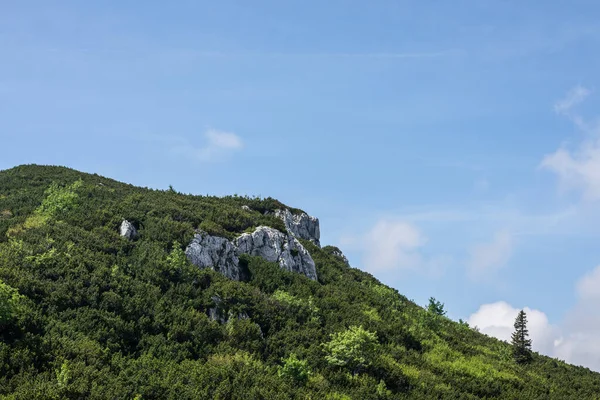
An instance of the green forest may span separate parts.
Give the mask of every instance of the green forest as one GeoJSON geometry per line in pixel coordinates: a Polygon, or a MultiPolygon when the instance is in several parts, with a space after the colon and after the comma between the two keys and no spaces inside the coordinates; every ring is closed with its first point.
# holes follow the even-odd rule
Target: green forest
{"type": "MultiPolygon", "coordinates": [[[[374,399],[600,399],[600,374],[534,352],[517,363],[512,345],[485,335],[463,322],[455,322],[444,316],[443,305],[433,300],[429,307],[421,307],[365,272],[348,265],[334,246],[321,248],[308,241],[301,241],[316,263],[318,281],[285,270],[261,258],[244,255],[239,258],[249,269],[244,281],[233,281],[209,268],[201,269],[189,263],[184,250],[198,229],[230,240],[263,224],[285,232],[284,222],[266,211],[288,208],[294,213],[302,212],[273,199],[242,196],[212,197],[178,193],[175,189],[161,190],[142,188],[62,167],[26,165],[0,172],[0,398],[5,399],[374,399]],[[119,227],[124,218],[134,224],[139,234],[133,241],[120,236],[119,227]],[[209,318],[209,309],[218,307],[225,320],[209,318]]],[[[516,338],[526,345],[526,337],[516,338]]]]}

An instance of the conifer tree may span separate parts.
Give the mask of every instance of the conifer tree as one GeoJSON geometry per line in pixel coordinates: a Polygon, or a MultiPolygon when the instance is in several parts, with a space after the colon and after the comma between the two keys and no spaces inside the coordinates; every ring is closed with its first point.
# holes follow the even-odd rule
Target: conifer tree
{"type": "Polygon", "coordinates": [[[530,362],[532,358],[531,349],[531,339],[528,339],[527,319],[526,314],[522,309],[516,317],[514,325],[515,330],[512,335],[513,357],[517,363],[522,364],[530,362]]]}
{"type": "Polygon", "coordinates": [[[436,315],[443,316],[447,313],[446,312],[444,308],[444,304],[433,297],[430,297],[428,307],[427,306],[428,311],[436,315]]]}

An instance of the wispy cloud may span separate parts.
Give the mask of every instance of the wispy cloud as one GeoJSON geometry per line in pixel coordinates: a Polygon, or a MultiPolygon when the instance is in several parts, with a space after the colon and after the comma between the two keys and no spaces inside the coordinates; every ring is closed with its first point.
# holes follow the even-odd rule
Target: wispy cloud
{"type": "Polygon", "coordinates": [[[422,251],[427,239],[421,230],[414,224],[391,217],[381,218],[364,234],[357,236],[346,236],[340,240],[341,244],[362,253],[362,265],[365,270],[374,273],[385,273],[405,271],[417,271],[432,277],[438,277],[442,275],[445,269],[452,261],[451,257],[443,255],[436,257],[426,257],[422,251]]]}
{"type": "Polygon", "coordinates": [[[573,189],[581,191],[585,199],[595,201],[600,199],[600,126],[596,124],[590,124],[580,115],[574,112],[574,107],[584,101],[591,92],[586,88],[578,86],[570,91],[565,98],[559,101],[554,107],[557,112],[570,118],[584,136],[579,144],[572,150],[563,145],[553,153],[545,156],[540,164],[540,168],[547,169],[558,175],[560,188],[564,191],[573,189]]]}
{"type": "Polygon", "coordinates": [[[213,162],[222,160],[228,157],[233,153],[242,149],[244,146],[242,139],[234,133],[210,129],[204,132],[203,144],[197,145],[187,140],[179,139],[176,144],[171,145],[170,151],[175,155],[182,156],[195,161],[206,162],[213,162]]]}
{"type": "Polygon", "coordinates": [[[570,90],[564,98],[556,102],[554,106],[555,113],[561,114],[568,115],[573,107],[574,107],[582,102],[588,97],[591,92],[590,90],[580,85],[578,85],[570,90]]]}
{"type": "Polygon", "coordinates": [[[589,272],[579,280],[576,287],[578,296],[582,299],[591,299],[600,300],[600,265],[593,270],[589,272]]]}
{"type": "Polygon", "coordinates": [[[583,365],[600,372],[600,316],[597,311],[600,307],[600,266],[597,266],[582,277],[576,284],[577,304],[571,309],[562,325],[562,335],[557,341],[555,351],[556,356],[569,362],[583,365]]]}
{"type": "Polygon", "coordinates": [[[506,205],[501,202],[496,204],[475,204],[462,207],[445,207],[441,205],[432,205],[404,211],[400,210],[395,212],[399,219],[415,224],[427,224],[435,226],[459,224],[464,227],[471,226],[478,228],[485,227],[497,228],[501,226],[509,230],[513,236],[532,235],[567,234],[580,231],[569,229],[578,222],[579,214],[582,210],[576,206],[571,206],[546,213],[525,213],[512,205],[506,205]]]}
{"type": "Polygon", "coordinates": [[[557,150],[556,152],[546,156],[541,163],[541,167],[553,171],[558,177],[561,190],[565,191],[573,189],[581,191],[585,199],[590,200],[600,200],[600,139],[593,139],[581,143],[578,149],[574,150],[570,150],[563,147],[557,150]]]}
{"type": "Polygon", "coordinates": [[[364,268],[371,272],[387,271],[397,269],[412,269],[418,266],[422,261],[418,249],[425,244],[426,239],[416,226],[406,222],[390,219],[380,219],[369,231],[362,235],[358,236],[348,236],[340,240],[343,244],[362,251],[364,268]]]}
{"type": "Polygon", "coordinates": [[[413,268],[420,264],[421,258],[417,251],[419,247],[423,246],[426,240],[420,231],[414,226],[408,223],[401,221],[396,221],[380,220],[375,225],[364,237],[364,241],[367,248],[364,259],[365,265],[368,269],[374,271],[381,270],[413,268]]]}
{"type": "Polygon", "coordinates": [[[498,270],[505,266],[512,254],[514,245],[513,238],[509,231],[503,230],[497,232],[491,242],[479,244],[474,246],[470,249],[470,258],[468,264],[468,268],[469,276],[473,279],[489,278],[498,270]]]}

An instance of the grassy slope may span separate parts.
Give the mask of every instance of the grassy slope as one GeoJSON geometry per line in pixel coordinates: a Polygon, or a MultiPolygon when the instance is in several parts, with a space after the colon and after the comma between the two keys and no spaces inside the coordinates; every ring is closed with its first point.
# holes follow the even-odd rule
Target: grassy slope
{"type": "Polygon", "coordinates": [[[600,374],[536,354],[530,366],[517,366],[511,361],[509,345],[445,318],[435,317],[364,272],[346,266],[328,246],[322,249],[305,242],[318,267],[319,283],[285,271],[258,258],[245,257],[252,275],[250,282],[232,282],[209,270],[202,271],[177,258],[197,227],[229,238],[261,224],[283,229],[282,222],[263,213],[284,206],[272,199],[202,197],[140,188],[61,167],[23,166],[0,172],[0,280],[18,290],[24,297],[16,317],[0,329],[0,397],[12,398],[178,398],[301,398],[403,399],[408,398],[500,398],[579,399],[596,398],[600,390],[600,374]],[[372,364],[356,376],[326,363],[322,345],[332,333],[340,332],[354,324],[376,332],[380,346],[372,364]],[[292,353],[307,361],[312,373],[307,383],[300,385],[277,376],[283,358],[292,353]],[[251,318],[222,325],[208,319],[206,313],[217,293],[223,300],[224,309],[234,315],[245,311],[251,318]],[[118,236],[118,226],[124,217],[139,226],[140,238],[132,243],[118,236]],[[46,192],[53,182],[64,188],[81,179],[81,183],[54,196],[46,192]],[[247,204],[255,211],[247,212],[240,208],[247,204]]]}

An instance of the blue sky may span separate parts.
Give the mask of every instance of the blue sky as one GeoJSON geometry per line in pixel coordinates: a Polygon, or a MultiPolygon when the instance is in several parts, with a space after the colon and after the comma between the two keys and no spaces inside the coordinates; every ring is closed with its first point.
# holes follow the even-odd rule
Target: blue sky
{"type": "Polygon", "coordinates": [[[25,163],[60,164],[139,185],[200,194],[249,194],[275,197],[321,218],[322,243],[341,246],[353,265],[366,270],[422,305],[432,295],[445,303],[451,317],[467,319],[485,332],[504,338],[510,329],[517,309],[530,307],[534,347],[547,354],[600,370],[600,268],[600,131],[599,127],[600,7],[595,1],[551,1],[540,5],[515,1],[277,1],[181,1],[167,7],[164,2],[25,1],[0,3],[0,169],[25,163]]]}

